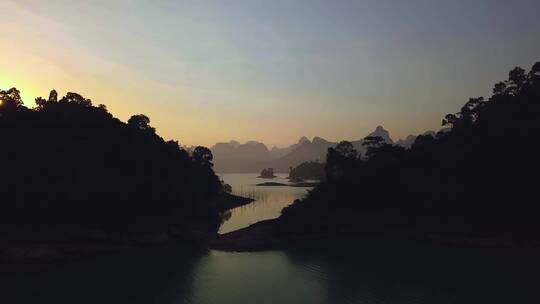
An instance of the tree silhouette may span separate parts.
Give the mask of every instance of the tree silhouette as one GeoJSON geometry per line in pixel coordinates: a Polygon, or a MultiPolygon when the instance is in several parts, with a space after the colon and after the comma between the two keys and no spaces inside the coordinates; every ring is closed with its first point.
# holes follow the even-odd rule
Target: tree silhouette
{"type": "Polygon", "coordinates": [[[194,161],[198,164],[202,166],[208,167],[212,167],[214,165],[212,164],[213,156],[211,150],[205,147],[199,146],[197,146],[193,151],[192,157],[194,161]]]}
{"type": "MultiPolygon", "coordinates": [[[[87,99],[82,96],[78,93],[68,92],[63,98],[58,101],[61,103],[65,103],[78,105],[84,107],[91,107],[92,103],[90,99],[87,99]]],[[[51,93],[53,100],[56,95],[57,94],[53,93],[54,89],[51,93]]]]}
{"type": "MultiPolygon", "coordinates": [[[[498,82],[498,83],[494,85],[493,92],[494,95],[502,95],[506,94],[507,90],[507,86],[506,82],[498,82]]],[[[443,124],[444,126],[444,123],[443,124]]]]}
{"type": "Polygon", "coordinates": [[[509,76],[507,88],[513,96],[514,95],[515,95],[522,89],[526,82],[527,78],[525,71],[525,70],[519,67],[515,68],[509,72],[509,76]]]}
{"type": "Polygon", "coordinates": [[[51,90],[48,99],[44,99],[43,97],[37,97],[35,100],[35,102],[38,108],[38,110],[40,110],[54,103],[57,103],[58,101],[58,95],[56,91],[57,90],[51,90]]]}
{"type": "Polygon", "coordinates": [[[0,111],[4,111],[5,112],[10,111],[14,111],[19,109],[23,106],[23,102],[20,96],[20,91],[15,88],[10,89],[6,91],[2,90],[0,92],[0,111]]]}
{"type": "Polygon", "coordinates": [[[49,95],[48,102],[50,103],[54,103],[58,101],[58,95],[57,91],[53,89],[54,90],[51,90],[49,95]]]}
{"type": "Polygon", "coordinates": [[[358,155],[358,153],[350,141],[341,141],[335,148],[336,153],[343,157],[347,159],[356,159],[358,155]]]}
{"type": "Polygon", "coordinates": [[[137,114],[139,115],[132,115],[128,121],[128,125],[133,128],[144,131],[148,131],[154,133],[155,129],[154,128],[150,126],[150,120],[146,115],[142,114],[137,114]]]}
{"type": "Polygon", "coordinates": [[[326,177],[329,182],[336,181],[341,179],[350,171],[354,168],[356,162],[359,157],[359,154],[354,147],[351,142],[347,141],[342,141],[334,148],[329,148],[328,150],[325,169],[326,177]]]}

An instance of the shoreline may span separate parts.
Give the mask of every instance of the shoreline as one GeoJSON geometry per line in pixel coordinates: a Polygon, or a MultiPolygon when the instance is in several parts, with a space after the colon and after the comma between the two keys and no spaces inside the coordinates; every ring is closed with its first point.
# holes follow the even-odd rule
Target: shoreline
{"type": "Polygon", "coordinates": [[[239,207],[253,203],[255,200],[252,198],[245,197],[236,195],[230,193],[224,192],[221,197],[218,197],[215,201],[216,206],[217,204],[218,211],[223,212],[239,207]]]}
{"type": "Polygon", "coordinates": [[[184,247],[188,250],[203,249],[208,248],[207,243],[211,238],[202,239],[198,238],[175,238],[171,236],[163,235],[159,235],[152,238],[140,239],[133,239],[130,241],[107,241],[101,242],[81,241],[69,243],[52,243],[48,242],[30,243],[4,241],[0,242],[0,265],[23,265],[44,263],[102,255],[152,248],[184,247]]]}
{"type": "Polygon", "coordinates": [[[382,232],[381,234],[337,233],[301,234],[291,234],[284,236],[280,236],[276,234],[276,226],[280,218],[260,221],[249,226],[224,234],[218,236],[210,242],[210,249],[232,252],[255,252],[260,251],[285,249],[289,246],[316,241],[333,240],[337,238],[343,239],[352,243],[360,241],[364,238],[395,239],[407,241],[428,243],[440,246],[478,248],[494,250],[532,250],[536,251],[540,250],[540,240],[530,240],[518,242],[508,239],[492,237],[476,237],[458,236],[435,234],[424,234],[426,235],[395,231],[382,232]]]}

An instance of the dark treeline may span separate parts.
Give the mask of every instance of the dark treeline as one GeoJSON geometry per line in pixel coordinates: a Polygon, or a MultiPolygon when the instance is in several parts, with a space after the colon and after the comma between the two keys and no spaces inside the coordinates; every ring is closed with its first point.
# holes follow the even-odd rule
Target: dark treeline
{"type": "Polygon", "coordinates": [[[308,161],[304,162],[293,168],[293,167],[290,168],[289,177],[291,179],[298,179],[319,180],[324,179],[325,175],[325,164],[318,161],[308,161]]]}
{"type": "Polygon", "coordinates": [[[14,88],[6,91],[0,91],[0,226],[0,237],[5,238],[49,240],[70,240],[98,235],[107,238],[156,233],[172,233],[182,237],[215,233],[220,223],[220,216],[215,201],[222,193],[222,185],[212,168],[212,155],[209,149],[198,146],[190,153],[180,147],[177,141],[164,141],[149,124],[150,120],[144,115],[135,115],[125,123],[112,116],[103,105],[93,106],[90,100],[72,92],[60,99],[53,90],[48,99],[36,98],[36,108],[30,109],[24,106],[18,90],[14,88]]]}
{"type": "Polygon", "coordinates": [[[420,135],[409,149],[385,143],[378,137],[366,138],[367,155],[359,155],[350,142],[343,142],[328,151],[326,167],[326,181],[320,184],[304,199],[283,210],[279,223],[282,233],[307,233],[349,231],[377,232],[387,229],[405,229],[426,233],[436,233],[465,236],[492,237],[507,237],[515,240],[526,239],[537,239],[540,226],[539,216],[538,179],[540,163],[540,61],[528,72],[518,67],[510,71],[508,80],[496,84],[489,99],[471,98],[458,113],[447,115],[442,122],[446,128],[435,136],[420,135]]]}

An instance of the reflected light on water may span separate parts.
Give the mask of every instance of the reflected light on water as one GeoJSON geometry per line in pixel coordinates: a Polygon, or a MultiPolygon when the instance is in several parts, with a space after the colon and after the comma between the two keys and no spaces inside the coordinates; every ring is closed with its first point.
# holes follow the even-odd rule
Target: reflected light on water
{"type": "MultiPolygon", "coordinates": [[[[259,174],[220,174],[221,178],[232,187],[233,194],[251,198],[255,200],[253,203],[233,209],[231,211],[231,216],[223,224],[220,228],[220,233],[225,233],[246,227],[259,221],[268,219],[277,218],[280,214],[282,209],[290,204],[295,200],[305,196],[308,188],[291,187],[281,186],[256,186],[256,184],[266,181],[266,180],[255,177],[259,174]]],[[[284,183],[288,183],[287,174],[277,174],[278,178],[272,179],[272,182],[284,183]]]]}

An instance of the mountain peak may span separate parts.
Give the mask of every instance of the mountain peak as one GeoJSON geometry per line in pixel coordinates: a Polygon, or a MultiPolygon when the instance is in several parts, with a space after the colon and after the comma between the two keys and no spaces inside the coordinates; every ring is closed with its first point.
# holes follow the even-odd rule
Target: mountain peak
{"type": "Polygon", "coordinates": [[[369,136],[378,136],[382,138],[388,143],[393,143],[393,141],[390,137],[390,136],[389,132],[380,125],[378,126],[377,126],[375,130],[368,135],[369,136]]]}
{"type": "Polygon", "coordinates": [[[307,141],[309,141],[309,140],[306,136],[302,136],[298,141],[298,144],[301,144],[307,141]]]}
{"type": "Polygon", "coordinates": [[[325,144],[329,143],[328,141],[320,137],[316,136],[315,136],[312,141],[313,144],[325,144]]]}
{"type": "Polygon", "coordinates": [[[231,146],[236,147],[240,146],[241,145],[240,142],[239,142],[235,140],[230,140],[229,143],[231,146]]]}

